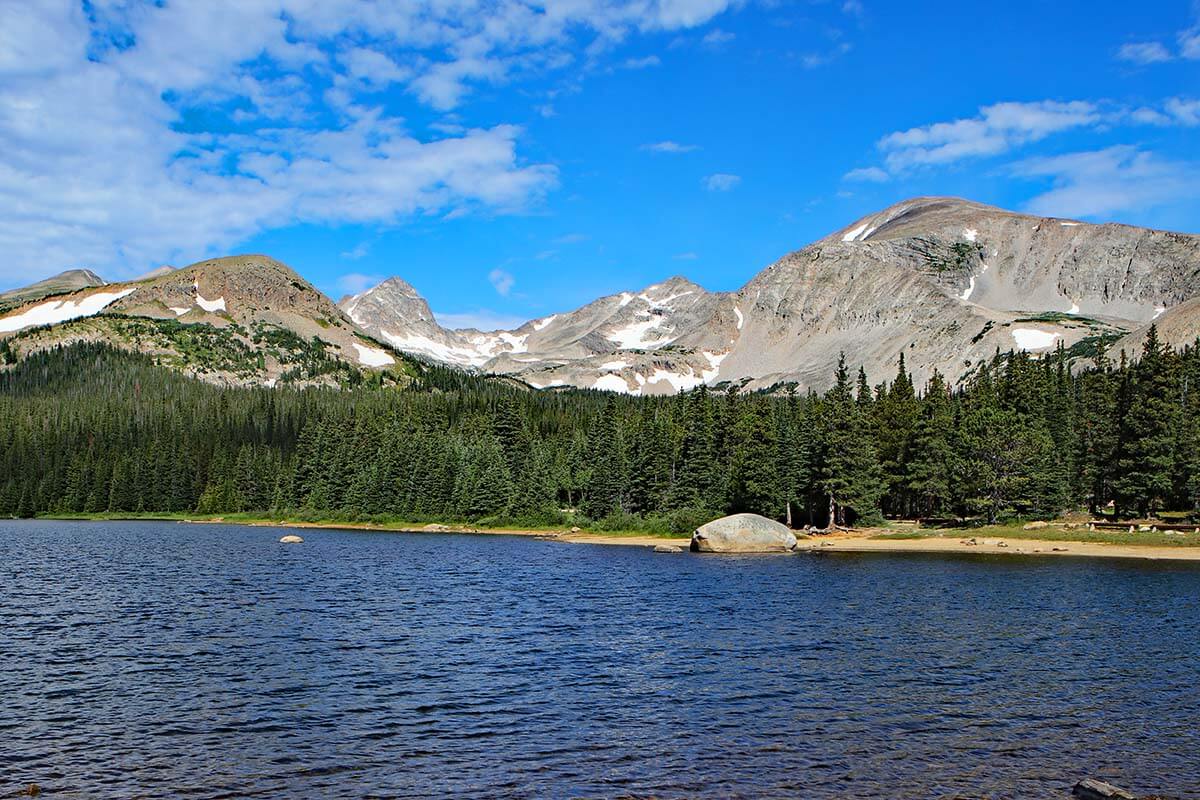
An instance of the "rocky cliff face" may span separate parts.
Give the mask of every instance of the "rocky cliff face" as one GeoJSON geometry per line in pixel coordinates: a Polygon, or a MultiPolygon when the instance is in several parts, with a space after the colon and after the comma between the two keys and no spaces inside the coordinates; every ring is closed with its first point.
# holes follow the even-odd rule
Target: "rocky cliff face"
{"type": "MultiPolygon", "coordinates": [[[[917,198],[871,215],[770,265],[736,293],[712,293],[682,278],[598,300],[574,311],[530,322],[512,331],[444,331],[410,286],[404,302],[388,302],[386,284],[349,300],[358,308],[371,308],[355,317],[359,324],[403,350],[481,370],[516,375],[537,387],[568,385],[642,393],[664,393],[706,384],[734,383],[756,389],[788,384],[821,389],[827,386],[840,353],[853,365],[862,364],[873,382],[891,376],[901,352],[922,381],[936,368],[954,382],[962,379],[998,350],[1050,351],[1061,344],[1082,360],[1166,313],[1164,323],[1183,316],[1200,320],[1200,313],[1172,315],[1167,311],[1200,292],[1200,237],[1111,224],[1095,225],[1066,219],[1031,217],[955,198],[917,198]]],[[[1166,331],[1167,341],[1178,344],[1195,336],[1198,325],[1180,323],[1166,331]]]]}

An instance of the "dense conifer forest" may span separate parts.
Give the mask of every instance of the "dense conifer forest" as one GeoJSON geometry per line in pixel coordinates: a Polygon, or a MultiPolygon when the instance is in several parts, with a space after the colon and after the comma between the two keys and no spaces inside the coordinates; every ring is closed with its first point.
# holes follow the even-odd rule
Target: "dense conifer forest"
{"type": "Polygon", "coordinates": [[[156,366],[149,359],[97,345],[79,345],[29,358],[0,375],[0,516],[87,512],[249,512],[345,519],[389,518],[535,525],[589,520],[598,527],[685,531],[706,517],[747,510],[803,526],[862,525],[887,517],[956,517],[983,521],[1048,516],[1079,507],[1133,518],[1165,509],[1195,510],[1200,489],[1200,349],[1163,349],[1153,328],[1137,360],[1104,361],[1072,374],[1063,350],[1040,359],[1010,352],[980,366],[965,388],[952,390],[936,373],[926,386],[915,387],[902,359],[893,380],[873,387],[842,364],[833,387],[823,395],[699,390],[671,397],[640,398],[585,391],[530,391],[509,382],[425,366],[405,389],[364,385],[351,389],[241,389],[210,386],[156,366]]]}

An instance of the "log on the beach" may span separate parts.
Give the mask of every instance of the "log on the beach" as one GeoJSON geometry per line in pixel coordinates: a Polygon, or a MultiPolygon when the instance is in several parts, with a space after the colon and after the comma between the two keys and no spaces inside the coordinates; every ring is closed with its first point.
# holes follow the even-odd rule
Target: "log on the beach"
{"type": "Polygon", "coordinates": [[[1096,779],[1089,778],[1078,782],[1072,790],[1072,797],[1082,800],[1137,800],[1136,796],[1116,786],[1096,779]]]}

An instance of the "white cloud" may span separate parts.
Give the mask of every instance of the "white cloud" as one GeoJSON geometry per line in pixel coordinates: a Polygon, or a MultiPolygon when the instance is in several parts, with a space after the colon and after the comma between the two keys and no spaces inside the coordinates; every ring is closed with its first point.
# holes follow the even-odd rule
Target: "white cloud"
{"type": "Polygon", "coordinates": [[[358,260],[365,257],[370,251],[370,243],[366,242],[361,242],[353,248],[349,250],[340,253],[340,258],[348,260],[358,260]]]}
{"type": "Polygon", "coordinates": [[[349,273],[339,277],[337,281],[338,288],[342,291],[349,294],[358,294],[382,282],[384,278],[378,275],[369,275],[358,273],[349,273]]]}
{"type": "Polygon", "coordinates": [[[639,58],[630,58],[625,60],[622,65],[626,69],[638,70],[661,65],[661,60],[656,54],[639,58]]]}
{"type": "Polygon", "coordinates": [[[569,64],[580,40],[613,45],[641,32],[692,29],[741,4],[739,0],[577,0],[551,4],[534,0],[408,0],[396,4],[348,0],[198,0],[95,2],[86,7],[77,0],[4,0],[0,5],[0,210],[0,285],[22,283],[68,266],[88,264],[117,277],[140,273],[146,265],[208,256],[265,229],[295,223],[393,223],[415,214],[461,215],[479,207],[502,211],[523,209],[557,184],[553,165],[527,163],[517,154],[521,131],[510,125],[455,129],[438,138],[420,138],[371,97],[393,83],[440,110],[456,106],[480,83],[498,83],[569,64]]]}
{"type": "Polygon", "coordinates": [[[702,44],[711,47],[718,47],[734,40],[737,36],[730,32],[717,28],[707,33],[702,39],[702,44]]]}
{"type": "Polygon", "coordinates": [[[663,141],[642,145],[641,149],[647,151],[658,153],[671,154],[678,154],[696,151],[700,149],[698,145],[684,144],[670,140],[663,141]]]}
{"type": "Polygon", "coordinates": [[[1126,43],[1120,47],[1117,53],[1117,58],[1124,61],[1144,65],[1169,61],[1173,57],[1164,45],[1158,42],[1126,43]]]}
{"type": "Polygon", "coordinates": [[[741,181],[741,177],[737,175],[722,173],[718,173],[707,176],[703,181],[706,188],[710,191],[718,191],[723,192],[728,191],[736,187],[741,181]]]}
{"type": "Polygon", "coordinates": [[[999,155],[1023,144],[1040,140],[1051,134],[1074,128],[1092,126],[1103,120],[1097,104],[1080,101],[1069,102],[1041,101],[1027,103],[1009,102],[983,107],[977,117],[935,124],[890,134],[880,141],[879,147],[887,153],[886,161],[891,170],[903,170],[918,166],[944,164],[970,158],[999,155]]]}
{"type": "Polygon", "coordinates": [[[510,330],[520,327],[526,320],[519,317],[487,309],[478,309],[474,311],[460,312],[444,312],[434,311],[434,315],[438,323],[447,328],[456,330],[467,329],[474,329],[483,331],[502,330],[510,330]]]}
{"type": "Polygon", "coordinates": [[[698,259],[698,254],[694,252],[686,252],[677,254],[672,257],[675,260],[682,260],[689,261],[698,259]]]}
{"type": "Polygon", "coordinates": [[[803,67],[807,69],[815,69],[831,63],[851,51],[852,45],[847,42],[842,42],[830,50],[823,52],[812,52],[806,53],[800,56],[800,60],[803,67]]]}
{"type": "Polygon", "coordinates": [[[1181,32],[1178,37],[1180,50],[1180,55],[1184,58],[1192,60],[1200,60],[1200,26],[1181,32]]]}
{"type": "Polygon", "coordinates": [[[886,171],[878,167],[873,166],[871,167],[859,168],[851,170],[844,175],[842,180],[857,182],[868,182],[881,183],[889,181],[891,177],[886,171]]]}
{"type": "Polygon", "coordinates": [[[1190,127],[1200,125],[1200,100],[1180,98],[1171,98],[1165,104],[1165,111],[1179,124],[1190,127]]]}
{"type": "Polygon", "coordinates": [[[489,281],[493,286],[497,293],[503,296],[508,296],[515,283],[515,277],[503,269],[497,268],[489,272],[488,277],[489,281]]]}
{"type": "Polygon", "coordinates": [[[1031,200],[1026,209],[1036,214],[1072,217],[1103,217],[1126,211],[1141,211],[1194,197],[1194,187],[1200,184],[1200,164],[1168,160],[1131,146],[1116,146],[1102,150],[1023,160],[1014,165],[1011,172],[1018,177],[1051,180],[1053,188],[1031,200]]]}
{"type": "Polygon", "coordinates": [[[590,238],[587,234],[581,233],[568,233],[553,240],[555,244],[576,244],[586,241],[590,238]]]}

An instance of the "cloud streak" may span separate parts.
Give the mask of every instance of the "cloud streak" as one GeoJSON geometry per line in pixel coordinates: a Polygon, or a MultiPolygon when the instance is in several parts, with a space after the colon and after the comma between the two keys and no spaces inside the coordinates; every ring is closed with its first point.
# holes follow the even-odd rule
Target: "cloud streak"
{"type": "Polygon", "coordinates": [[[1027,159],[1012,166],[1011,173],[1019,178],[1051,180],[1053,188],[1035,197],[1026,207],[1030,213],[1072,217],[1106,217],[1118,212],[1145,210],[1192,198],[1195,186],[1200,184],[1200,164],[1169,160],[1131,146],[1122,145],[1099,150],[1027,159]]]}
{"type": "Polygon", "coordinates": [[[706,177],[703,182],[706,189],[715,192],[727,192],[739,185],[742,180],[740,176],[726,173],[716,173],[706,177]]]}

